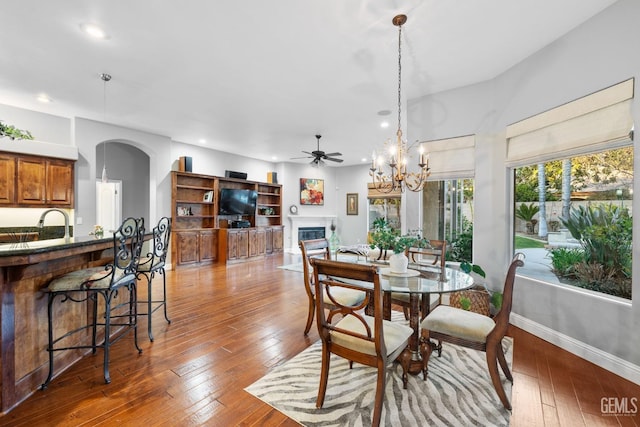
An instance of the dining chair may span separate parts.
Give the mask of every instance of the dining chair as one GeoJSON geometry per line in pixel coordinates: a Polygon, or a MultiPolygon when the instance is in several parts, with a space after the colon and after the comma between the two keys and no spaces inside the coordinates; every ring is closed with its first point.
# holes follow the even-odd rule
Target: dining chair
{"type": "MultiPolygon", "coordinates": [[[[313,282],[313,272],[309,260],[313,258],[331,259],[330,246],[328,239],[323,238],[321,239],[303,240],[299,241],[299,245],[302,255],[302,259],[305,290],[308,297],[308,315],[304,335],[308,335],[313,322],[315,311],[315,288],[313,282]]],[[[354,305],[363,301],[366,295],[362,292],[344,288],[345,289],[336,289],[334,296],[340,302],[347,305],[354,305]]]]}
{"type": "Polygon", "coordinates": [[[316,404],[316,408],[322,408],[327,388],[331,353],[349,360],[350,365],[354,362],[377,368],[377,378],[372,421],[372,426],[378,426],[380,422],[386,382],[387,366],[398,358],[403,370],[402,379],[404,388],[407,388],[409,366],[412,355],[408,348],[408,341],[414,330],[408,326],[383,319],[383,301],[379,275],[375,266],[320,259],[310,259],[313,268],[316,299],[317,321],[319,333],[322,343],[322,361],[319,387],[316,404]],[[339,289],[357,290],[366,294],[365,300],[355,304],[343,304],[334,296],[339,289]],[[372,298],[374,307],[373,316],[364,314],[364,309],[370,302],[372,298]],[[340,320],[334,323],[335,316],[341,316],[340,320]]]}
{"type": "Polygon", "coordinates": [[[91,349],[94,354],[99,347],[104,349],[103,371],[105,382],[110,384],[109,361],[111,345],[133,330],[134,344],[139,353],[143,352],[137,341],[137,303],[136,272],[144,234],[144,219],[128,217],[113,234],[113,261],[105,266],[87,268],[70,272],[53,279],[43,291],[48,295],[48,336],[49,370],[48,375],[40,389],[46,389],[54,374],[54,352],[75,349],[91,349]],[[56,332],[64,325],[59,325],[54,318],[55,314],[65,309],[77,311],[82,318],[77,319],[80,326],[56,336],[56,332]],[[92,316],[88,316],[82,308],[76,309],[67,304],[79,303],[91,306],[92,316]],[[104,336],[98,337],[98,327],[102,325],[104,336]],[[103,339],[102,344],[97,344],[98,338],[103,339]],[[91,329],[90,336],[85,332],[91,329]]]}
{"type": "Polygon", "coordinates": [[[498,370],[498,363],[509,382],[513,382],[513,378],[506,361],[502,345],[502,341],[507,331],[512,304],[513,288],[516,270],[524,265],[524,253],[515,253],[507,272],[503,290],[503,300],[501,308],[493,318],[477,313],[445,305],[441,305],[435,308],[421,323],[421,343],[420,347],[423,360],[423,377],[425,381],[428,373],[428,360],[434,349],[438,351],[438,357],[442,356],[442,341],[485,352],[489,373],[494,387],[505,409],[511,410],[511,405],[503,387],[498,370]],[[430,340],[439,340],[437,345],[430,340]]]}
{"type": "Polygon", "coordinates": [[[146,312],[138,313],[138,316],[147,316],[148,337],[152,343],[154,339],[152,332],[152,314],[159,309],[163,308],[165,318],[168,324],[172,324],[167,313],[166,282],[165,267],[171,232],[171,219],[167,217],[162,217],[153,229],[153,237],[143,245],[143,251],[137,269],[137,275],[138,279],[145,278],[147,283],[147,294],[146,299],[142,300],[138,299],[138,304],[146,305],[146,312]],[[152,282],[156,273],[161,275],[163,280],[161,297],[154,299],[152,295],[152,282]]]}
{"type": "MultiPolygon", "coordinates": [[[[433,267],[436,266],[440,268],[440,274],[443,274],[445,270],[445,258],[447,241],[443,240],[434,240],[429,240],[429,247],[424,248],[416,247],[407,248],[405,255],[409,258],[410,268],[420,270],[427,270],[422,274],[438,274],[433,267]]],[[[401,306],[404,314],[405,320],[409,320],[410,295],[407,293],[391,293],[391,303],[401,306]]],[[[435,301],[429,301],[431,306],[435,307],[441,303],[441,295],[438,294],[435,301]]],[[[421,313],[423,318],[427,313],[421,313]]]]}

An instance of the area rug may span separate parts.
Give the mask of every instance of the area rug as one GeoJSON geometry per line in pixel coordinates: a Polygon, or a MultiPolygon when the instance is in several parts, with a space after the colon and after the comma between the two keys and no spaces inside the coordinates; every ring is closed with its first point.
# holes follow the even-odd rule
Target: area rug
{"type": "MultiPolygon", "coordinates": [[[[398,362],[389,368],[381,424],[385,426],[508,426],[510,412],[504,409],[491,383],[484,353],[445,343],[440,359],[434,352],[429,363],[429,373],[426,381],[422,381],[422,375],[410,376],[407,390],[403,390],[401,376],[402,370],[398,362]]],[[[318,341],[290,360],[275,368],[265,376],[244,390],[248,392],[305,426],[366,426],[371,425],[376,379],[376,369],[356,364],[351,370],[346,360],[332,355],[326,396],[323,408],[316,410],[315,403],[318,390],[321,359],[321,342],[318,341]]],[[[505,337],[503,344],[508,363],[511,368],[513,340],[505,337]]],[[[511,396],[511,383],[501,376],[507,396],[511,396]]]]}

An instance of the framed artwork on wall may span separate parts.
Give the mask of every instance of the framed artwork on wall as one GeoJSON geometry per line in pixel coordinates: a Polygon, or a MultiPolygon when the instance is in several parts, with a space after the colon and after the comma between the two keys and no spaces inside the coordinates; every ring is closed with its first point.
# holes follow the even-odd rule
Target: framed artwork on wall
{"type": "Polygon", "coordinates": [[[300,205],[324,205],[324,179],[300,178],[300,205]]]}
{"type": "Polygon", "coordinates": [[[347,215],[358,215],[358,193],[347,193],[346,197],[347,207],[346,211],[347,215]]]}

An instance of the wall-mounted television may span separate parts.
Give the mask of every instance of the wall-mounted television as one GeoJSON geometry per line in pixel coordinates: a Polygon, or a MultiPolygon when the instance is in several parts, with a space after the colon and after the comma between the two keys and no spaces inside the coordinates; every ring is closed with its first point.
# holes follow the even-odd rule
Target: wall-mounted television
{"type": "Polygon", "coordinates": [[[224,188],[220,190],[219,207],[219,215],[255,215],[257,199],[257,191],[246,189],[238,189],[224,188]]]}

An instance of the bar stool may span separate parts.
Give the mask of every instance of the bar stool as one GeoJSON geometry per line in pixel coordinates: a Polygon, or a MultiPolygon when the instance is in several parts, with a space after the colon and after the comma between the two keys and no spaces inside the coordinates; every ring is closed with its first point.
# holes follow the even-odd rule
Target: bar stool
{"type": "Polygon", "coordinates": [[[105,382],[110,384],[109,362],[110,346],[133,330],[135,347],[140,354],[143,350],[138,346],[137,335],[136,272],[144,235],[144,219],[126,218],[113,235],[113,262],[105,266],[90,268],[74,271],[53,279],[44,291],[48,294],[48,332],[49,374],[40,389],[46,389],[54,374],[54,352],[75,349],[91,349],[94,355],[98,347],[104,348],[103,370],[105,382]],[[54,310],[60,310],[64,303],[90,303],[92,307],[92,317],[87,324],[67,332],[58,337],[54,337],[54,310]],[[69,338],[87,329],[91,329],[91,344],[85,344],[89,337],[81,337],[72,342],[69,338]],[[100,304],[99,294],[104,298],[104,320],[98,321],[98,308],[100,304]],[[104,339],[101,344],[97,344],[98,325],[104,327],[104,339]],[[127,297],[124,301],[116,299],[121,290],[129,291],[127,297]],[[111,336],[113,326],[122,327],[111,336]],[[68,343],[55,346],[63,340],[68,343]],[[59,300],[59,305],[54,306],[55,300],[59,300]]]}
{"type": "Polygon", "coordinates": [[[163,217],[153,229],[153,239],[150,243],[148,250],[143,251],[137,270],[137,278],[145,277],[147,282],[147,300],[138,300],[138,304],[147,304],[147,309],[146,313],[138,313],[139,316],[147,316],[148,324],[148,335],[151,342],[155,340],[152,333],[152,314],[157,310],[162,307],[164,308],[164,316],[169,325],[172,321],[168,318],[167,311],[166,286],[165,264],[168,250],[171,231],[171,219],[167,217],[163,217]],[[154,300],[152,296],[152,281],[156,273],[162,275],[163,280],[162,295],[161,299],[154,300]]]}

